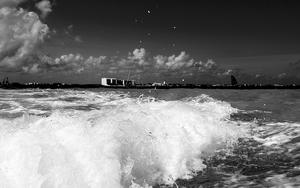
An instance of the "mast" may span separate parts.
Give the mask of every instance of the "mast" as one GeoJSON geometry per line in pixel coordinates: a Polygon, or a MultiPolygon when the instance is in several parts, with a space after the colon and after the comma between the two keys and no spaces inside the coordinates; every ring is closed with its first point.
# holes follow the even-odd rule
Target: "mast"
{"type": "Polygon", "coordinates": [[[131,71],[130,69],[127,77],[128,82],[129,80],[131,71]]]}

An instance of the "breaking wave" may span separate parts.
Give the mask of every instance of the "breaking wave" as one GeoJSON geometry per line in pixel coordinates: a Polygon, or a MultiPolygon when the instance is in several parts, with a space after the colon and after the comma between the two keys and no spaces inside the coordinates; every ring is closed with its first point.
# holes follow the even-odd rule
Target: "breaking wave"
{"type": "Polygon", "coordinates": [[[216,100],[205,95],[192,98],[188,98],[178,101],[167,101],[144,97],[131,97],[126,94],[114,93],[67,93],[51,96],[47,93],[38,93],[39,97],[28,96],[25,102],[8,106],[5,112],[15,106],[23,116],[15,118],[0,119],[0,187],[11,188],[22,188],[26,187],[39,188],[57,188],[62,187],[66,188],[123,187],[145,187],[159,184],[172,185],[178,179],[190,179],[198,172],[203,170],[206,166],[203,161],[208,156],[213,155],[215,151],[230,147],[240,138],[249,133],[235,121],[230,120],[230,115],[238,111],[228,103],[216,100]],[[42,112],[38,115],[29,115],[38,108],[42,112]],[[42,113],[47,111],[51,113],[46,114],[42,113]],[[78,109],[79,105],[83,109],[78,109]]]}

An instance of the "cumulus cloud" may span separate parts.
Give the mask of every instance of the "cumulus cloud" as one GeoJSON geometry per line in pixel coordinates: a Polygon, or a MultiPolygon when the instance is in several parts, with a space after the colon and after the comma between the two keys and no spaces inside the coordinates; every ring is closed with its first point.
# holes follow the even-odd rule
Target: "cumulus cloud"
{"type": "Polygon", "coordinates": [[[27,0],[0,0],[0,7],[14,7],[23,2],[27,0]]]}
{"type": "MultiPolygon", "coordinates": [[[[82,73],[86,71],[101,72],[110,74],[127,75],[130,71],[133,77],[143,74],[158,76],[163,75],[167,76],[174,75],[183,75],[192,76],[198,73],[211,71],[219,68],[214,61],[208,60],[207,62],[197,61],[190,57],[184,50],[177,55],[163,56],[165,55],[158,55],[151,57],[149,53],[143,48],[136,48],[125,57],[110,57],[102,56],[96,57],[92,56],[85,58],[80,54],[72,53],[55,58],[41,53],[37,48],[44,40],[50,32],[48,26],[42,22],[36,13],[27,11],[21,8],[15,8],[21,3],[27,0],[0,0],[0,14],[0,67],[2,71],[13,71],[24,72],[29,74],[33,74],[49,72],[74,73],[82,73]]],[[[52,10],[51,4],[49,0],[34,1],[36,6],[41,12],[41,18],[45,18],[52,10]]],[[[68,25],[64,33],[68,35],[76,42],[82,42],[80,35],[73,35],[74,25],[68,25]]]]}
{"type": "Polygon", "coordinates": [[[41,12],[41,17],[44,18],[51,12],[52,12],[52,6],[50,1],[48,0],[43,0],[41,1],[37,3],[36,2],[36,6],[41,12]]]}
{"type": "Polygon", "coordinates": [[[167,57],[168,56],[158,55],[154,57],[156,67],[159,68],[165,68],[174,70],[179,69],[186,67],[186,68],[189,67],[193,66],[195,62],[194,59],[190,59],[188,54],[185,53],[187,52],[182,51],[178,56],[174,55],[167,57]]]}
{"type": "Polygon", "coordinates": [[[63,55],[59,57],[55,58],[45,55],[39,55],[37,59],[31,61],[36,63],[32,64],[23,67],[24,71],[28,73],[52,72],[76,73],[82,73],[83,71],[87,71],[96,69],[100,69],[101,64],[106,60],[106,56],[102,56],[96,57],[91,56],[87,58],[85,58],[80,54],[66,54],[68,55],[63,55]]]}
{"type": "Polygon", "coordinates": [[[25,61],[26,62],[27,58],[35,52],[37,46],[42,42],[49,31],[48,26],[40,21],[39,17],[36,13],[32,12],[28,12],[23,9],[20,9],[5,7],[0,9],[0,67],[4,68],[13,69],[20,69],[25,61]]]}
{"type": "Polygon", "coordinates": [[[189,56],[186,52],[182,51],[178,56],[174,55],[168,56],[158,55],[153,57],[155,65],[156,68],[163,69],[174,70],[172,71],[184,69],[186,73],[187,70],[191,70],[199,72],[206,72],[211,71],[209,72],[216,71],[222,71],[224,70],[219,69],[218,65],[212,59],[208,59],[206,62],[198,61],[195,60],[189,56]]]}
{"type": "Polygon", "coordinates": [[[129,53],[127,57],[121,58],[110,58],[109,65],[107,62],[104,67],[103,67],[109,75],[106,76],[113,76],[118,75],[118,77],[125,77],[130,72],[132,78],[139,78],[143,75],[142,77],[147,77],[154,79],[163,78],[178,77],[191,77],[206,74],[217,76],[226,76],[225,73],[229,74],[229,72],[221,68],[217,64],[217,63],[210,59],[205,62],[191,58],[187,53],[183,51],[176,55],[172,55],[168,56],[162,55],[150,56],[148,52],[144,48],[135,49],[129,53]]]}
{"type": "Polygon", "coordinates": [[[174,55],[168,56],[159,55],[152,57],[148,57],[148,54],[144,48],[139,48],[141,49],[134,49],[132,53],[131,51],[126,58],[123,58],[119,60],[117,65],[123,67],[121,66],[125,66],[136,65],[150,68],[163,69],[177,70],[182,68],[186,68],[194,66],[197,62],[193,59],[190,58],[188,54],[187,55],[185,51],[181,52],[178,56],[174,55]]]}
{"type": "Polygon", "coordinates": [[[198,70],[196,71],[205,72],[211,70],[219,69],[218,68],[217,64],[212,60],[210,58],[207,62],[197,61],[192,58],[184,51],[181,52],[177,55],[166,56],[162,55],[157,55],[153,57],[148,57],[146,50],[143,48],[139,48],[141,49],[134,49],[133,52],[129,53],[128,57],[126,58],[122,58],[116,66],[124,67],[127,66],[136,64],[137,65],[152,69],[163,70],[176,71],[184,69],[185,71],[189,69],[198,70]]]}
{"type": "Polygon", "coordinates": [[[55,62],[49,65],[53,65],[53,67],[61,68],[59,69],[63,68],[64,71],[74,71],[78,73],[82,72],[85,69],[81,66],[84,59],[80,54],[75,54],[77,55],[71,54],[67,55],[63,55],[60,57],[55,59],[54,61],[55,62]]]}
{"type": "Polygon", "coordinates": [[[233,74],[233,70],[230,69],[226,70],[224,73],[223,71],[223,75],[227,75],[226,76],[233,74]]]}
{"type": "Polygon", "coordinates": [[[91,56],[85,60],[85,66],[90,67],[97,67],[101,65],[103,63],[104,63],[107,58],[106,56],[102,56],[96,57],[91,56]]]}
{"type": "Polygon", "coordinates": [[[38,73],[40,71],[39,66],[39,64],[35,64],[37,63],[34,64],[29,66],[23,66],[22,68],[23,72],[33,74],[38,73]]]}
{"type": "Polygon", "coordinates": [[[50,72],[76,74],[86,73],[90,71],[102,76],[115,76],[125,78],[130,74],[132,79],[137,79],[143,77],[143,78],[148,77],[155,79],[163,77],[165,78],[174,76],[179,77],[190,77],[208,73],[217,75],[216,72],[220,73],[224,76],[230,73],[230,71],[226,71],[220,68],[212,59],[205,62],[199,60],[197,61],[189,56],[185,51],[181,52],[177,55],[166,56],[162,55],[151,56],[144,48],[136,48],[125,57],[117,57],[115,56],[111,57],[101,56],[97,57],[91,56],[86,58],[80,54],[72,53],[54,58],[44,54],[29,54],[23,63],[19,65],[21,71],[30,74],[43,73],[50,72]]]}
{"type": "Polygon", "coordinates": [[[143,48],[139,48],[141,49],[135,49],[132,53],[130,52],[126,60],[125,61],[125,62],[134,63],[135,63],[139,65],[145,65],[147,63],[146,60],[146,50],[143,48]]]}

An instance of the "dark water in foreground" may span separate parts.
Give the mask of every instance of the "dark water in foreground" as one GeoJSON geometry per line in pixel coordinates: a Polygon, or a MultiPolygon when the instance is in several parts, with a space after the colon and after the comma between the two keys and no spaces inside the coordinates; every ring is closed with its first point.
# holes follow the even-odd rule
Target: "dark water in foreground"
{"type": "Polygon", "coordinates": [[[200,90],[196,89],[148,90],[113,90],[93,89],[84,90],[0,90],[0,187],[41,187],[45,188],[56,187],[144,187],[151,186],[164,187],[300,187],[300,90],[200,90]]]}

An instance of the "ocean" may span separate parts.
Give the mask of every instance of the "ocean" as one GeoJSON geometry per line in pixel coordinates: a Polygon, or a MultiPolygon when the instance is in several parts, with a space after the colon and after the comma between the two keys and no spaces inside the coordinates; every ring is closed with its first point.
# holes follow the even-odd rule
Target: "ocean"
{"type": "Polygon", "coordinates": [[[146,187],[300,187],[300,90],[213,90],[191,89],[148,90],[102,89],[78,90],[0,90],[0,188],[89,188],[146,187]]]}

